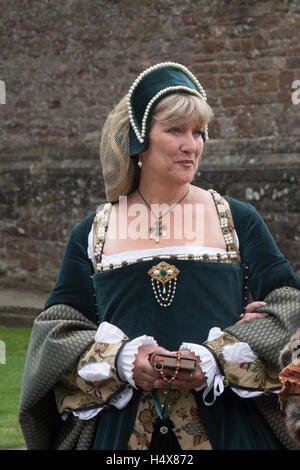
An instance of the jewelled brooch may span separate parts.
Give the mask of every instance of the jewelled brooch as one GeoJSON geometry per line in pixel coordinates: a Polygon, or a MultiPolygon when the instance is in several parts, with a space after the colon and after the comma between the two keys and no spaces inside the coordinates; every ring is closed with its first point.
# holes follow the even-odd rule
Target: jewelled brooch
{"type": "Polygon", "coordinates": [[[150,269],[148,273],[151,278],[151,282],[154,295],[156,300],[161,306],[166,307],[170,306],[173,301],[175,294],[177,282],[177,277],[180,271],[175,266],[163,261],[158,264],[150,269]]]}

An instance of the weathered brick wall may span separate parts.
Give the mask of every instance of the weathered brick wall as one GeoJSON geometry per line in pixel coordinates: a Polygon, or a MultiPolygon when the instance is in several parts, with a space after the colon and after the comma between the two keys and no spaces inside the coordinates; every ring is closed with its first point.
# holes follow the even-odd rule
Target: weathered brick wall
{"type": "Polygon", "coordinates": [[[300,166],[300,106],[292,103],[292,83],[300,77],[300,9],[298,0],[250,1],[127,0],[67,0],[63,2],[40,0],[2,0],[0,24],[0,79],[6,82],[6,104],[0,106],[0,282],[7,286],[37,287],[48,291],[53,285],[70,228],[94,209],[105,198],[98,159],[98,145],[101,128],[108,111],[126,92],[138,73],[148,66],[167,60],[183,63],[195,73],[204,87],[216,117],[210,127],[210,138],[196,182],[205,188],[212,187],[239,199],[251,202],[261,212],[281,249],[296,269],[300,270],[299,170],[300,166]]]}

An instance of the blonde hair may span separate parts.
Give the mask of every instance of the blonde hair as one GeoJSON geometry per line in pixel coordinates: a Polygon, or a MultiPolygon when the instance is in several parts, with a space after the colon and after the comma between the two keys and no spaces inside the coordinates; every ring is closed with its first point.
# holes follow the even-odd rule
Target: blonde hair
{"type": "Polygon", "coordinates": [[[129,134],[130,123],[128,113],[128,109],[125,95],[114,109],[109,114],[104,124],[101,137],[99,151],[103,177],[105,186],[107,201],[116,203],[121,195],[127,195],[138,186],[139,169],[136,160],[130,157],[129,134]]]}
{"type": "Polygon", "coordinates": [[[195,95],[179,93],[167,96],[159,102],[155,109],[153,116],[152,121],[158,119],[158,115],[165,113],[163,118],[159,117],[159,121],[169,125],[177,122],[188,123],[192,121],[198,121],[199,128],[204,130],[212,119],[213,117],[213,112],[208,103],[195,95]]]}
{"type": "MultiPolygon", "coordinates": [[[[130,157],[130,151],[129,134],[130,124],[127,105],[126,94],[113,110],[109,114],[104,124],[101,137],[99,150],[103,176],[105,187],[107,200],[110,202],[117,202],[120,195],[124,196],[129,194],[138,187],[140,175],[140,170],[137,164],[137,158],[130,157]]],[[[187,123],[193,120],[199,120],[199,129],[205,129],[213,117],[213,113],[209,105],[200,98],[194,95],[179,93],[166,96],[157,105],[154,111],[152,119],[152,123],[161,112],[166,111],[162,121],[166,123],[181,122],[187,123]]]]}

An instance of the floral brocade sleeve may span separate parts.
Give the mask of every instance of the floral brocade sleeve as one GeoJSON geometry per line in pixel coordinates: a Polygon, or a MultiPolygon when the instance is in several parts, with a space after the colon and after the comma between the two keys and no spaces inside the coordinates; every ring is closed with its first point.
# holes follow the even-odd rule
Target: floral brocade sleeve
{"type": "Polygon", "coordinates": [[[98,330],[93,345],[81,355],[76,364],[63,375],[60,378],[60,382],[55,385],[54,389],[58,411],[61,414],[74,411],[78,412],[90,410],[94,410],[98,412],[112,405],[119,407],[125,406],[131,398],[132,394],[129,384],[125,384],[120,378],[116,368],[116,364],[119,353],[128,340],[126,335],[116,329],[111,331],[105,342],[97,340],[104,333],[98,330]]]}
{"type": "Polygon", "coordinates": [[[217,363],[220,373],[223,378],[224,387],[229,386],[237,393],[242,396],[244,392],[257,392],[256,395],[265,394],[280,390],[281,386],[278,375],[278,370],[269,366],[262,362],[250,348],[248,344],[240,341],[229,333],[224,333],[220,331],[220,335],[211,340],[206,341],[203,345],[213,354],[217,363]]]}

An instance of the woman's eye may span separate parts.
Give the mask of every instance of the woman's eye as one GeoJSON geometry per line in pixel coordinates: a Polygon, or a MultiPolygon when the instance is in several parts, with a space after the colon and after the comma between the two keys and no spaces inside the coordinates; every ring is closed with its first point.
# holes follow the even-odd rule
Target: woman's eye
{"type": "Polygon", "coordinates": [[[200,130],[196,130],[195,132],[194,130],[194,134],[197,136],[202,136],[202,131],[200,130]]]}
{"type": "Polygon", "coordinates": [[[180,129],[178,128],[172,128],[168,131],[171,133],[175,134],[180,133],[180,129]]]}

